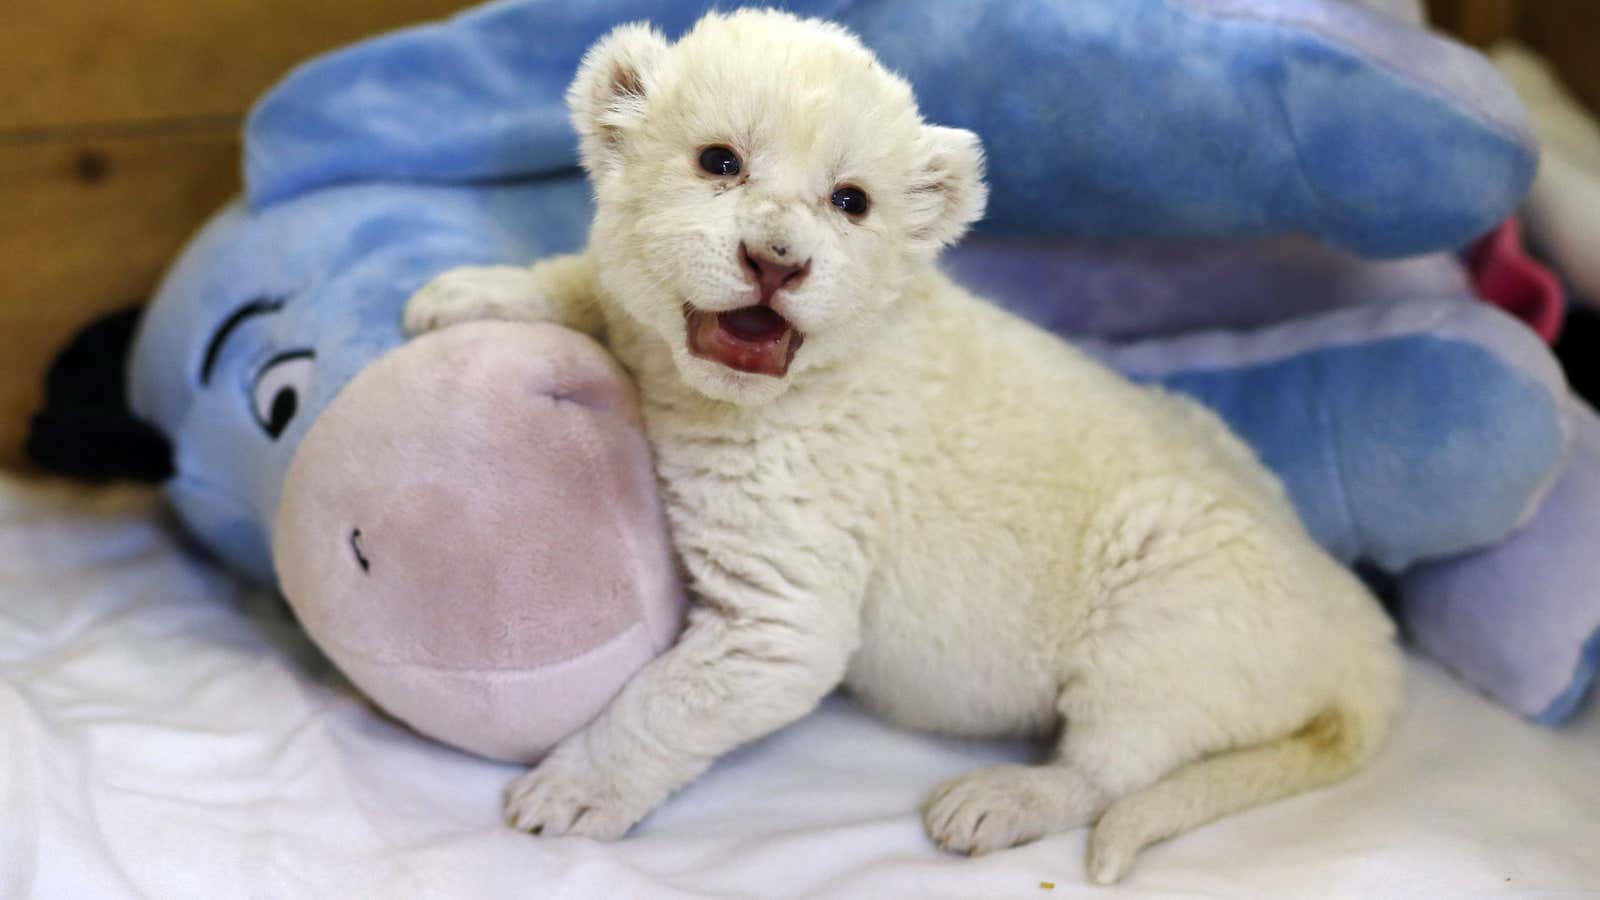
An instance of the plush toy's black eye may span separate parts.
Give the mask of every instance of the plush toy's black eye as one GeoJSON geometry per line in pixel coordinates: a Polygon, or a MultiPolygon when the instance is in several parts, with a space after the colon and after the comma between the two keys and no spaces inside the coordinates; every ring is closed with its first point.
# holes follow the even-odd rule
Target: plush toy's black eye
{"type": "Polygon", "coordinates": [[[831,197],[832,204],[846,213],[853,217],[864,216],[870,207],[870,201],[866,193],[855,186],[847,185],[836,189],[831,197]]]}
{"type": "Polygon", "coordinates": [[[707,173],[721,177],[729,177],[738,175],[741,170],[741,165],[738,155],[728,147],[718,145],[705,148],[699,155],[699,165],[707,173]]]}
{"type": "Polygon", "coordinates": [[[296,351],[277,356],[267,363],[257,375],[252,391],[252,410],[257,423],[270,438],[275,440],[284,432],[299,410],[304,396],[309,388],[314,369],[314,359],[311,351],[296,351]]]}

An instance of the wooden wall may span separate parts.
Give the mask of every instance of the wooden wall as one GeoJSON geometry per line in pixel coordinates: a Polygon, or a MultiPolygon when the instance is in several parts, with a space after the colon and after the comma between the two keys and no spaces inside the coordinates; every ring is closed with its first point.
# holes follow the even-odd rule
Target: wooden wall
{"type": "Polygon", "coordinates": [[[0,18],[0,273],[0,466],[18,465],[28,416],[40,403],[40,377],[51,355],[82,323],[102,312],[145,299],[168,261],[204,218],[238,190],[238,129],[250,101],[298,60],[376,31],[444,16],[466,4],[461,0],[155,0],[139,3],[104,0],[14,0],[0,18]]]}
{"type": "MultiPolygon", "coordinates": [[[[40,378],[50,356],[82,323],[104,311],[146,299],[165,265],[204,218],[238,190],[236,133],[249,101],[298,60],[368,33],[450,14],[463,0],[148,0],[142,4],[109,0],[12,0],[0,23],[0,273],[0,466],[19,466],[28,415],[40,404],[40,378]]],[[[1600,0],[1433,0],[1436,19],[1480,46],[1515,33],[1557,58],[1579,91],[1600,108],[1600,0]]]]}
{"type": "Polygon", "coordinates": [[[1430,9],[1436,22],[1475,46],[1488,47],[1503,39],[1512,38],[1528,44],[1552,60],[1574,91],[1594,109],[1600,110],[1600,0],[1430,0],[1430,9]]]}

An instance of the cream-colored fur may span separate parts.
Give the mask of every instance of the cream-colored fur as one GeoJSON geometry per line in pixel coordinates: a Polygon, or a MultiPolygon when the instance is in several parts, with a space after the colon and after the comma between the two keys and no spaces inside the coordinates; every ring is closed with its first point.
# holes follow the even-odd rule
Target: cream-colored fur
{"type": "Polygon", "coordinates": [[[540,833],[616,838],[727,751],[800,718],[842,682],[867,707],[898,724],[965,736],[1060,733],[1055,752],[1040,765],[982,769],[934,789],[923,811],[928,834],[944,848],[978,854],[1094,822],[1087,872],[1100,883],[1119,879],[1142,846],[1229,812],[1343,778],[1376,751],[1397,701],[1399,666],[1390,623],[1359,582],[1311,543],[1277,482],[1213,415],[1188,400],[1128,383],[1052,336],[968,294],[932,264],[983,210],[982,157],[974,135],[923,124],[910,91],[841,28],[767,11],[708,17],[674,46],[641,25],[620,28],[589,52],[569,96],[599,203],[588,252],[533,266],[455,270],[423,289],[406,310],[411,332],[478,317],[554,319],[602,336],[638,380],[673,539],[696,600],[680,642],[638,674],[602,715],[508,789],[509,821],[540,833]],[[813,267],[804,282],[771,302],[805,337],[786,376],[743,374],[686,352],[685,305],[716,312],[756,302],[737,253],[780,243],[813,267]],[[695,163],[705,145],[728,145],[744,162],[739,178],[709,178],[695,163]],[[865,188],[873,205],[858,222],[828,202],[841,182],[865,188]]]}

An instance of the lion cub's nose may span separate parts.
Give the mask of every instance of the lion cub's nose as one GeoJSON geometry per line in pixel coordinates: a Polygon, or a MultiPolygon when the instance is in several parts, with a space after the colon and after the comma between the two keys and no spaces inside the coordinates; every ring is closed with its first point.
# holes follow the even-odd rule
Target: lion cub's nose
{"type": "Polygon", "coordinates": [[[781,258],[789,255],[789,247],[774,244],[763,253],[752,253],[745,243],[741,241],[738,252],[746,274],[760,290],[760,304],[768,304],[779,290],[798,287],[809,273],[810,259],[799,265],[779,261],[773,257],[781,258]]]}

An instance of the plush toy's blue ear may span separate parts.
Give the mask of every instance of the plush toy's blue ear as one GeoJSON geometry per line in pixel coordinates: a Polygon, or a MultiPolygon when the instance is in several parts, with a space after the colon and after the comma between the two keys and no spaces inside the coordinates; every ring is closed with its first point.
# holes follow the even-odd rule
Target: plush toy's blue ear
{"type": "MultiPolygon", "coordinates": [[[[563,98],[583,53],[612,27],[627,21],[650,20],[674,35],[717,4],[710,0],[507,0],[481,6],[445,21],[397,31],[329,53],[297,68],[258,102],[246,126],[245,175],[249,202],[256,208],[314,188],[340,182],[395,179],[449,182],[527,178],[576,169],[576,143],[563,98]]],[[[804,15],[827,16],[849,0],[795,0],[772,4],[804,15]]]]}
{"type": "MultiPolygon", "coordinates": [[[[976,130],[992,161],[989,231],[1116,237],[1229,238],[1299,231],[1369,255],[1405,255],[1462,245],[1509,215],[1531,181],[1537,156],[1519,103],[1491,65],[1472,51],[1382,12],[1344,0],[945,0],[794,0],[786,5],[797,13],[832,17],[856,30],[889,66],[911,78],[930,121],[976,130]]],[[[675,35],[713,4],[698,0],[509,0],[437,24],[399,32],[332,53],[297,70],[259,103],[248,124],[246,166],[250,200],[258,206],[318,186],[345,180],[489,180],[571,171],[577,157],[561,97],[584,49],[616,23],[646,18],[675,35]]]]}
{"type": "Polygon", "coordinates": [[[1102,237],[1235,238],[1299,232],[1370,256],[1401,256],[1460,246],[1489,230],[1513,210],[1531,183],[1538,154],[1520,102],[1485,57],[1382,11],[1343,0],[1012,0],[1000,5],[959,0],[860,3],[843,18],[916,85],[926,116],[976,131],[987,142],[990,159],[989,231],[1062,233],[1102,237]]]}

